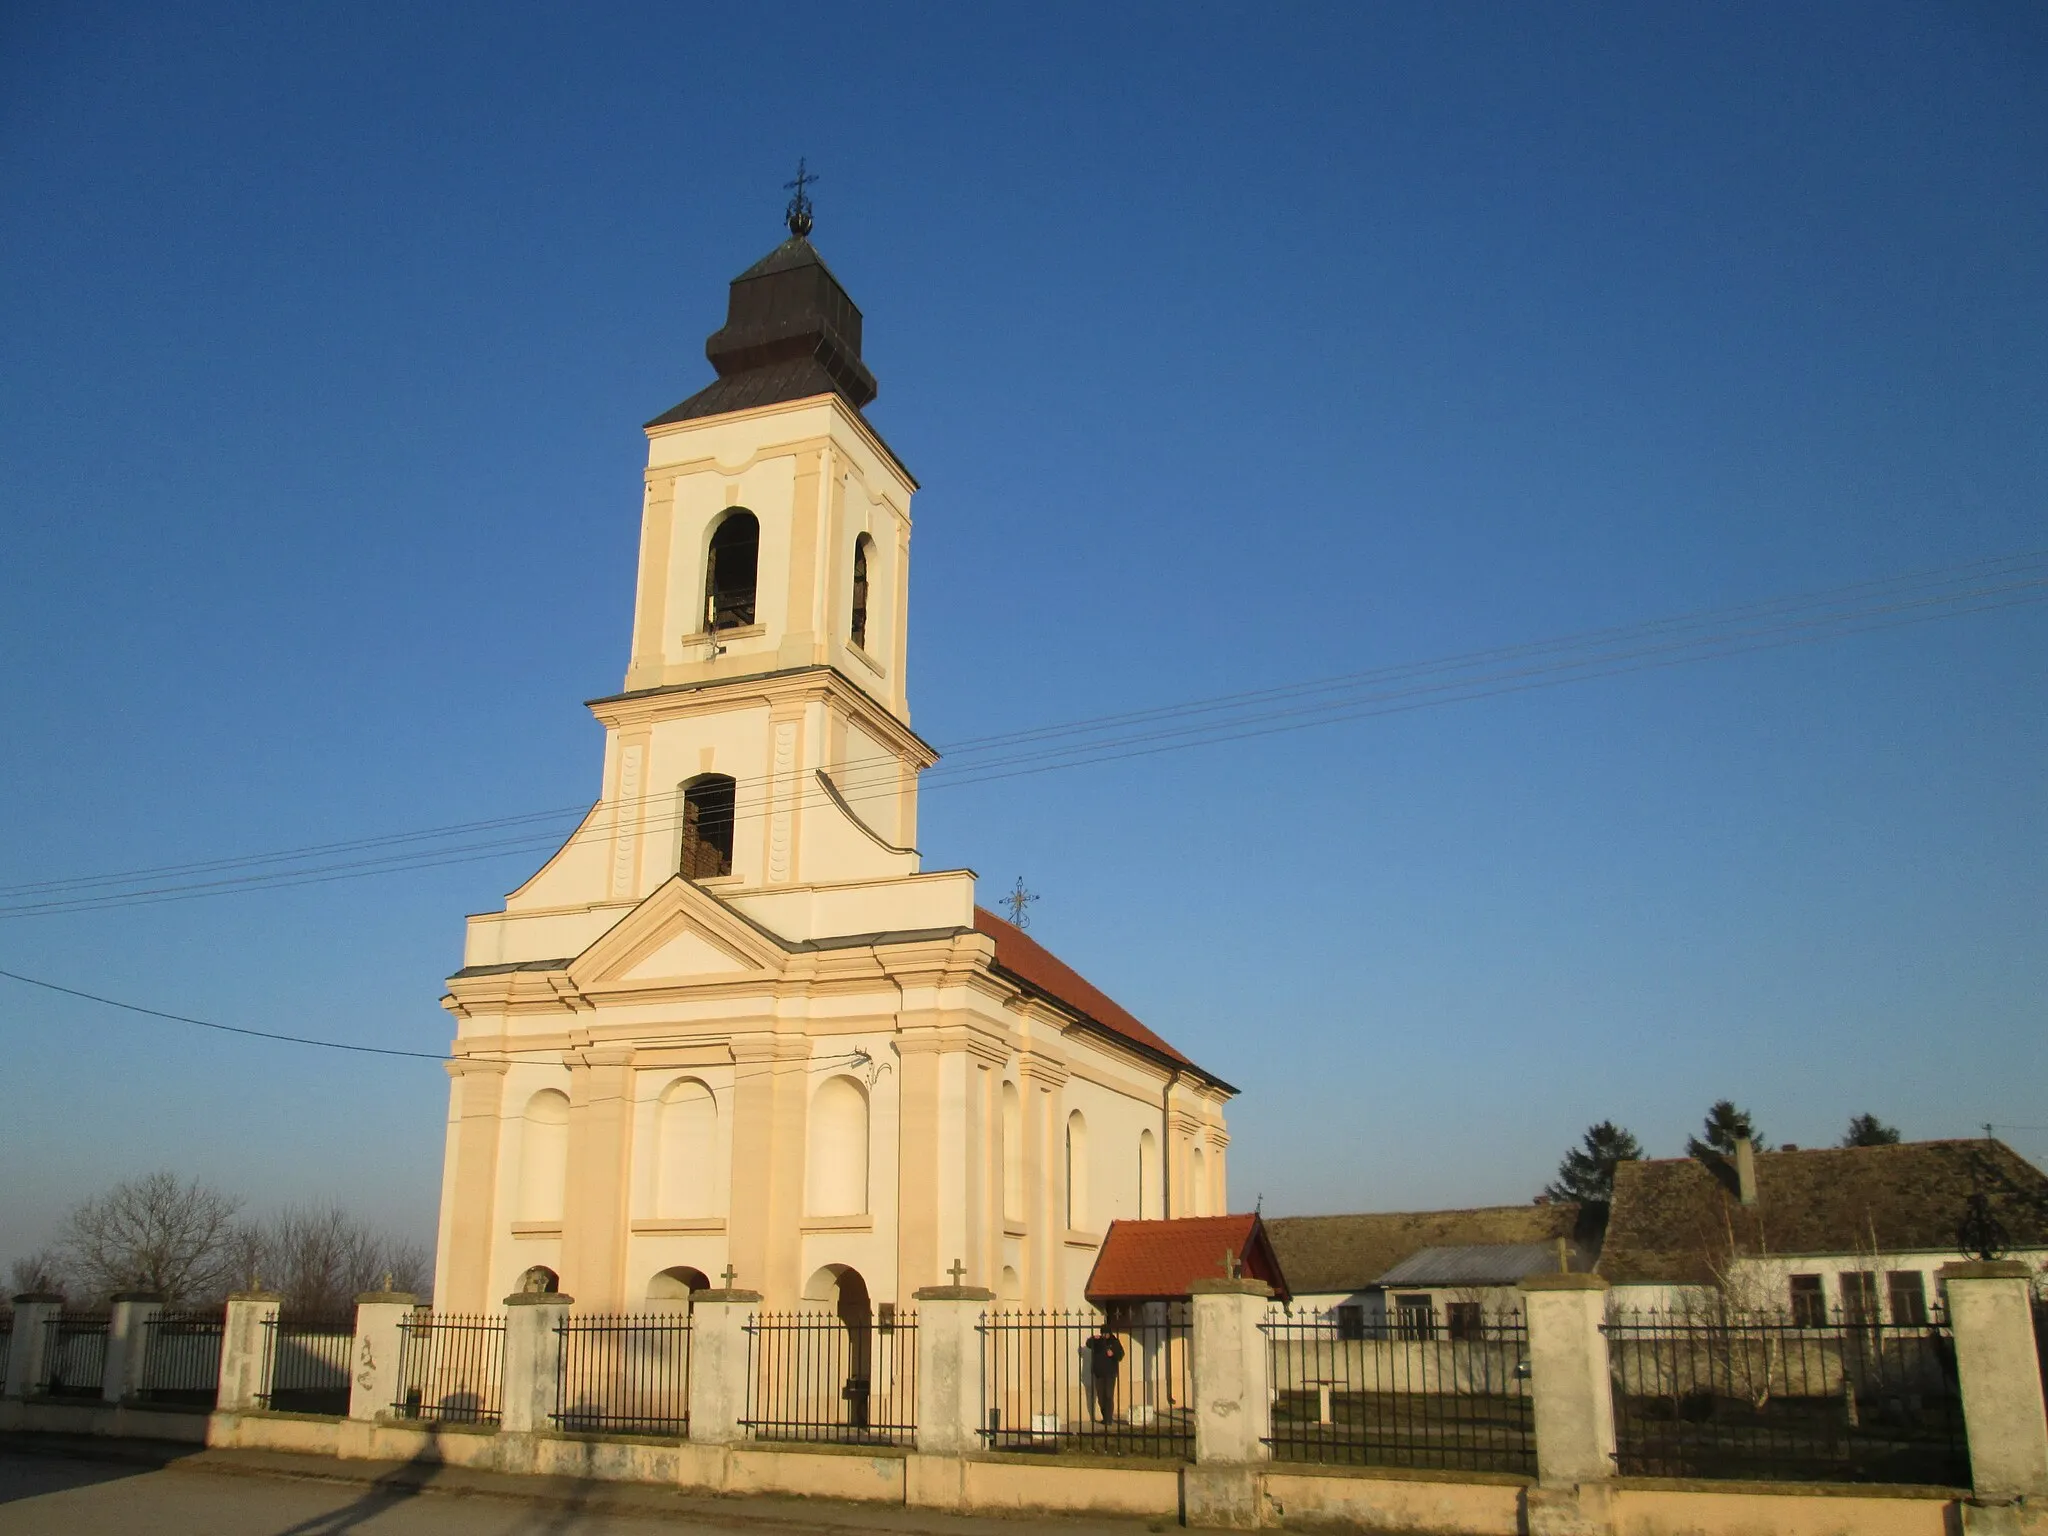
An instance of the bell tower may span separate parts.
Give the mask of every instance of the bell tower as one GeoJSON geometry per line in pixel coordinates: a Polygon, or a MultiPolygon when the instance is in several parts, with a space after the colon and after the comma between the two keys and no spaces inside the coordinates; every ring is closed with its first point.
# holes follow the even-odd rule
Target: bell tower
{"type": "Polygon", "coordinates": [[[650,422],[631,653],[622,693],[591,704],[608,729],[605,794],[619,824],[608,897],[637,899],[675,873],[740,890],[915,874],[916,775],[936,757],[910,730],[906,679],[911,476],[861,413],[878,388],[861,355],[862,315],[809,239],[810,208],[800,186],[789,212],[790,237],[731,282],[726,320],[705,345],[717,379],[650,422]]]}

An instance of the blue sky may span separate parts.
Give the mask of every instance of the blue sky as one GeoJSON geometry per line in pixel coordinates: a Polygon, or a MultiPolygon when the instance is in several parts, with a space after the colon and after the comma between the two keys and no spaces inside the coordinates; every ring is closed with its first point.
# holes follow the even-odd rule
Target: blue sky
{"type": "MultiPolygon", "coordinates": [[[[157,7],[19,3],[0,22],[0,796],[0,885],[367,836],[589,800],[601,738],[580,702],[618,687],[626,657],[644,420],[700,387],[729,279],[777,242],[782,189],[801,153],[819,172],[817,242],[865,312],[876,424],[919,476],[911,638],[914,723],[935,744],[2048,548],[2048,26],[2018,8],[1987,5],[1464,8],[976,7],[157,7]]],[[[2048,610],[2030,607],[925,796],[925,861],[1040,891],[1033,931],[1193,1056],[1234,1082],[1233,1201],[1288,1212],[1528,1199],[1588,1121],[1613,1116],[1671,1155],[1714,1097],[1736,1097],[1776,1140],[1826,1142],[1863,1109],[1927,1137],[1998,1123],[2041,1160],[2048,972],[2048,610]]],[[[118,1176],[169,1165],[275,1203],[326,1197],[424,1233],[436,1200],[445,1081],[438,1067],[227,1039],[0,984],[11,1110],[0,1124],[0,1262],[46,1239],[67,1204],[118,1176]]],[[[372,880],[0,922],[0,966],[160,1008],[261,1028],[438,1051],[464,913],[491,906],[537,862],[524,854],[372,880]]]]}

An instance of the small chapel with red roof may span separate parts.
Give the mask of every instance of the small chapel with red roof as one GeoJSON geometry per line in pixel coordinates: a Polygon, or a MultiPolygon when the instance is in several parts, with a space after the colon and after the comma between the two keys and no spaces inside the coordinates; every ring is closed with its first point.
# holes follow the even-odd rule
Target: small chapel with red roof
{"type": "Polygon", "coordinates": [[[726,320],[705,346],[714,380],[649,422],[630,648],[622,687],[588,703],[605,736],[598,798],[562,847],[496,910],[473,915],[443,1004],[455,1019],[435,1284],[438,1308],[476,1312],[521,1288],[561,1289],[595,1310],[638,1308],[713,1286],[758,1291],[770,1308],[825,1302],[852,1320],[944,1283],[979,1285],[1025,1307],[1079,1306],[1111,1225],[1225,1211],[1230,1084],[1189,1059],[1017,927],[978,906],[972,870],[925,868],[918,846],[918,777],[938,756],[912,728],[907,679],[912,475],[864,414],[878,387],[862,356],[862,315],[809,239],[811,216],[800,186],[786,240],[731,282],[726,320]]]}

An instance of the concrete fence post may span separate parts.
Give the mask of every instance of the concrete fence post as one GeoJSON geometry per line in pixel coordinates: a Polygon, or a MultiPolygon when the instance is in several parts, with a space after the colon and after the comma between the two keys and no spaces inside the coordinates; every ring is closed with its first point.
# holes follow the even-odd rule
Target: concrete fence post
{"type": "Polygon", "coordinates": [[[151,1292],[117,1293],[111,1300],[101,1393],[103,1401],[119,1403],[135,1395],[142,1388],[151,1326],[164,1309],[165,1296],[151,1292]]]}
{"type": "Polygon", "coordinates": [[[64,1303],[62,1295],[50,1292],[29,1292],[13,1297],[13,1326],[4,1384],[4,1396],[17,1399],[27,1396],[39,1386],[43,1378],[50,1320],[62,1314],[64,1303]]]}
{"type": "Polygon", "coordinates": [[[1268,1459],[1271,1410],[1270,1363],[1263,1323],[1273,1293],[1265,1282],[1248,1278],[1196,1279],[1191,1286],[1192,1312],[1191,1343],[1196,1465],[1184,1471],[1183,1484],[1188,1524],[1249,1530],[1263,1524],[1261,1465],[1268,1459]]]}
{"type": "Polygon", "coordinates": [[[731,1444],[744,1438],[743,1420],[747,1409],[750,1362],[748,1321],[761,1300],[759,1292],[729,1288],[701,1290],[695,1294],[692,1315],[689,1439],[706,1443],[731,1444]]]}
{"type": "Polygon", "coordinates": [[[1602,1276],[1581,1273],[1545,1273],[1527,1277],[1521,1285],[1526,1316],[1539,1484],[1546,1487],[1567,1487],[1610,1480],[1615,1472],[1615,1423],[1607,1337],[1602,1328],[1609,1286],[1602,1276]]]}
{"type": "Polygon", "coordinates": [[[265,1399],[270,1387],[268,1377],[274,1346],[275,1322],[280,1313],[282,1297],[276,1293],[254,1292],[231,1295],[226,1302],[215,1410],[226,1412],[245,1412],[267,1406],[265,1399]]]}
{"type": "Polygon", "coordinates": [[[351,1356],[349,1418],[370,1421],[392,1409],[402,1389],[402,1345],[401,1326],[417,1309],[417,1299],[409,1293],[374,1292],[358,1295],[355,1330],[351,1356]]]}
{"type": "Polygon", "coordinates": [[[938,1286],[917,1289],[916,1398],[916,1447],[922,1455],[961,1456],[978,1449],[986,1412],[980,1325],[993,1291],[972,1286],[938,1286]]]}
{"type": "Polygon", "coordinates": [[[1977,1497],[1998,1500],[2048,1497],[2048,1420],[2037,1362],[2028,1265],[2014,1261],[1951,1263],[1938,1272],[1945,1285],[1963,1407],[1973,1487],[1977,1497]]]}
{"type": "Polygon", "coordinates": [[[562,1293],[520,1293],[505,1297],[506,1315],[504,1342],[501,1428],[506,1431],[533,1432],[552,1428],[564,1341],[559,1329],[574,1301],[562,1293]]]}

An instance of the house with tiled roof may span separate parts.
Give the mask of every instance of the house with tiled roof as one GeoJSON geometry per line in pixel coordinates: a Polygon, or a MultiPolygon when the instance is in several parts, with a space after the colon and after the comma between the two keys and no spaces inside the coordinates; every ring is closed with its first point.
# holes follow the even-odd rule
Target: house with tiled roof
{"type": "Polygon", "coordinates": [[[732,281],[725,323],[705,344],[714,379],[647,423],[642,499],[614,508],[641,540],[623,687],[588,703],[604,734],[598,797],[565,842],[497,908],[473,915],[443,1004],[454,1019],[434,1299],[444,1310],[481,1312],[517,1289],[561,1289],[598,1312],[672,1301],[715,1282],[761,1293],[768,1308],[830,1305],[851,1323],[941,1283],[983,1286],[1027,1307],[1076,1307],[1113,1222],[1219,1213],[1228,1207],[1226,1105],[1235,1090],[1018,927],[981,907],[971,869],[927,869],[918,846],[919,777],[938,755],[912,728],[907,679],[912,475],[866,415],[879,384],[862,359],[862,316],[792,210],[789,239],[732,281]]]}
{"type": "Polygon", "coordinates": [[[1717,1302],[1818,1323],[1834,1317],[1904,1324],[1925,1320],[1940,1298],[1939,1270],[1987,1234],[1997,1248],[2048,1276],[2048,1176],[1997,1139],[1957,1139],[1866,1147],[1761,1151],[1739,1142],[1734,1157],[1648,1160],[1619,1164],[1598,1272],[1611,1281],[1613,1306],[1633,1310],[1670,1310],[1717,1302]],[[1986,1216],[1994,1223],[1988,1233],[1965,1232],[1965,1223],[1986,1216]]]}
{"type": "Polygon", "coordinates": [[[1272,1218],[1265,1224],[1280,1264],[1294,1288],[1294,1310],[1328,1318],[1359,1334],[1394,1328],[1417,1334],[1443,1327],[1466,1328],[1517,1306],[1515,1289],[1528,1274],[1566,1269],[1589,1270],[1597,1254],[1597,1230],[1579,1204],[1548,1201],[1525,1205],[1464,1209],[1272,1218]]]}

